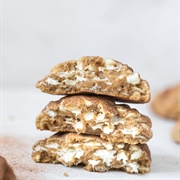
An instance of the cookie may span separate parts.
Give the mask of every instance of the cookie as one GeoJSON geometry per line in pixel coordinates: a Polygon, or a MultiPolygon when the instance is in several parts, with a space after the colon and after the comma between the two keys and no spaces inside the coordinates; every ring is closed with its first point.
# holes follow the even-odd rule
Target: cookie
{"type": "Polygon", "coordinates": [[[161,92],[156,95],[151,104],[151,106],[154,112],[161,116],[166,118],[178,120],[176,119],[180,118],[180,84],[177,85],[172,87],[170,87],[161,92]]]}
{"type": "Polygon", "coordinates": [[[128,173],[142,173],[142,174],[150,172],[151,156],[150,151],[147,144],[142,144],[132,145],[124,143],[112,143],[105,141],[100,138],[96,136],[90,135],[81,135],[74,133],[57,133],[51,137],[39,141],[33,146],[33,150],[32,157],[35,162],[42,163],[61,163],[67,166],[71,166],[81,164],[85,165],[84,169],[91,171],[103,172],[111,169],[115,169],[124,171],[128,173]]]}
{"type": "Polygon", "coordinates": [[[142,79],[139,74],[134,72],[130,67],[115,60],[111,59],[104,59],[98,56],[85,56],[77,60],[73,60],[61,63],[52,68],[49,75],[48,75],[43,79],[36,83],[36,87],[40,89],[43,92],[51,94],[60,95],[86,94],[93,94],[109,96],[113,97],[117,101],[122,101],[138,103],[145,103],[149,102],[150,98],[150,91],[149,87],[148,82],[142,79]]]}
{"type": "Polygon", "coordinates": [[[141,114],[135,109],[130,108],[130,106],[122,104],[123,105],[116,105],[114,102],[102,97],[92,96],[78,95],[76,96],[67,96],[62,98],[58,101],[53,101],[48,104],[36,118],[36,125],[37,129],[44,130],[49,130],[55,132],[72,132],[88,134],[99,135],[103,139],[112,142],[123,142],[131,144],[146,143],[152,136],[151,126],[152,126],[150,118],[146,116],[141,114]]]}
{"type": "Polygon", "coordinates": [[[172,130],[172,136],[173,140],[177,143],[180,143],[180,119],[178,119],[175,125],[172,130]]]}
{"type": "Polygon", "coordinates": [[[8,164],[5,158],[1,156],[0,157],[0,180],[15,180],[16,178],[16,177],[12,169],[8,164]]]}

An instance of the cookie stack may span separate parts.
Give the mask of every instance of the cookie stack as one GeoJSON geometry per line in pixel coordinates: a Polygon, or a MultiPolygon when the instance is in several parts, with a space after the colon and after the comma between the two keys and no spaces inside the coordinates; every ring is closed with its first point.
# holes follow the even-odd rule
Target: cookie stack
{"type": "Polygon", "coordinates": [[[68,95],[59,100],[50,102],[36,118],[36,128],[42,130],[49,130],[57,133],[52,136],[43,140],[38,141],[33,147],[32,157],[35,162],[50,163],[61,163],[67,166],[77,165],[81,163],[85,165],[85,169],[91,171],[97,171],[102,172],[111,169],[117,169],[122,170],[128,173],[146,173],[150,171],[151,157],[150,151],[146,143],[152,136],[151,125],[151,121],[147,116],[143,115],[136,109],[132,109],[129,105],[117,103],[119,102],[138,103],[147,103],[150,99],[150,92],[148,83],[144,80],[128,66],[112,59],[106,59],[96,56],[85,56],[78,60],[73,60],[61,63],[51,69],[50,74],[40,81],[36,85],[41,91],[49,94],[62,95],[68,95]]]}

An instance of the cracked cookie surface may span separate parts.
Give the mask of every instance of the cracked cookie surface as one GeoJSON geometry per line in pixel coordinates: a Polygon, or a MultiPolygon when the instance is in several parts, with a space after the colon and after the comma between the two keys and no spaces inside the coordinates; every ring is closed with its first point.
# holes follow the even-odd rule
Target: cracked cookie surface
{"type": "Polygon", "coordinates": [[[73,132],[87,134],[99,135],[103,139],[112,142],[123,142],[131,144],[145,143],[152,138],[151,121],[148,117],[139,113],[136,109],[130,108],[130,106],[122,104],[121,105],[117,105],[112,101],[106,98],[97,96],[90,96],[79,95],[75,96],[67,96],[62,98],[58,101],[53,101],[48,104],[36,118],[36,125],[37,129],[44,130],[49,130],[55,132],[73,132]]]}
{"type": "Polygon", "coordinates": [[[80,94],[93,94],[110,96],[116,99],[116,101],[123,101],[137,103],[145,103],[149,102],[150,98],[150,90],[147,81],[143,80],[138,73],[135,73],[130,67],[115,60],[111,59],[104,59],[98,56],[85,56],[77,60],[73,60],[61,63],[55,66],[51,69],[50,74],[43,79],[36,83],[36,87],[40,89],[43,92],[51,94],[61,95],[80,94]]]}

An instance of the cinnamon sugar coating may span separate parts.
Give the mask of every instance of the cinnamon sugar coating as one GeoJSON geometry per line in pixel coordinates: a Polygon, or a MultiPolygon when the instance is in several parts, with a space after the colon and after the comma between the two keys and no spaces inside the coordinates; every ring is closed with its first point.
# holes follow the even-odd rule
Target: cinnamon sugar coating
{"type": "Polygon", "coordinates": [[[131,144],[145,143],[152,138],[151,121],[147,116],[141,114],[135,109],[130,108],[130,106],[122,104],[117,106],[113,101],[102,97],[96,96],[90,96],[78,95],[76,96],[67,96],[57,101],[53,101],[48,104],[36,118],[36,125],[37,129],[44,130],[49,130],[55,132],[75,132],[81,134],[91,134],[100,136],[101,138],[110,142],[123,142],[131,144]]]}

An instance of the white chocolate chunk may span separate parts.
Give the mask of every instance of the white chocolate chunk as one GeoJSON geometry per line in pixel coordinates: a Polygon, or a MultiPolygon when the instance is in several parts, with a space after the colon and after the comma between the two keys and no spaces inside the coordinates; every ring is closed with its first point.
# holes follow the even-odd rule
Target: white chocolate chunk
{"type": "Polygon", "coordinates": [[[88,107],[92,105],[92,102],[87,100],[84,101],[86,106],[88,106],[88,107]]]}
{"type": "Polygon", "coordinates": [[[93,131],[94,130],[99,129],[103,130],[102,129],[103,124],[98,124],[94,126],[92,126],[93,131]]]}
{"type": "Polygon", "coordinates": [[[68,72],[60,72],[58,73],[59,77],[69,78],[70,77],[74,76],[75,71],[72,71],[68,72]]]}
{"type": "Polygon", "coordinates": [[[115,61],[112,59],[105,59],[105,63],[107,68],[107,65],[113,65],[117,64],[116,61],[115,61]]]}
{"type": "Polygon", "coordinates": [[[74,119],[71,117],[65,117],[64,119],[67,121],[72,121],[74,119]]]}
{"type": "Polygon", "coordinates": [[[125,153],[126,152],[120,152],[119,154],[118,152],[117,159],[118,161],[122,160],[123,164],[126,164],[126,162],[128,159],[125,153]]]}
{"type": "Polygon", "coordinates": [[[76,82],[80,82],[87,81],[87,78],[82,77],[80,76],[76,76],[77,80],[76,78],[76,82]]]}
{"type": "Polygon", "coordinates": [[[93,169],[94,169],[94,168],[98,163],[99,165],[100,160],[88,160],[88,163],[91,164],[93,169]]]}
{"type": "Polygon", "coordinates": [[[95,120],[99,122],[104,121],[105,115],[105,113],[99,113],[96,118],[97,119],[95,120]]]}
{"type": "Polygon", "coordinates": [[[34,149],[34,151],[44,151],[42,150],[46,151],[46,148],[43,147],[39,145],[37,145],[34,149]]]}
{"type": "Polygon", "coordinates": [[[74,86],[76,83],[76,81],[67,79],[66,78],[63,82],[67,85],[74,86]]]}
{"type": "Polygon", "coordinates": [[[90,147],[95,146],[100,146],[101,144],[97,142],[87,142],[83,144],[86,146],[92,146],[90,147]]]}
{"type": "Polygon", "coordinates": [[[125,118],[136,117],[136,114],[134,113],[129,113],[125,116],[127,117],[125,118]]]}
{"type": "Polygon", "coordinates": [[[67,107],[69,108],[65,108],[70,111],[77,116],[77,115],[81,113],[81,110],[78,109],[73,107],[67,107]]]}
{"type": "Polygon", "coordinates": [[[70,117],[67,117],[63,119],[65,120],[67,124],[72,124],[73,125],[74,124],[72,120],[74,120],[70,117]]]}
{"type": "Polygon", "coordinates": [[[124,147],[124,143],[119,143],[115,145],[119,148],[123,148],[124,147]]]}
{"type": "Polygon", "coordinates": [[[66,121],[67,125],[68,124],[74,125],[74,123],[70,121],[66,121]]]}
{"type": "Polygon", "coordinates": [[[144,123],[140,124],[144,127],[143,128],[149,131],[150,127],[146,124],[144,123]]]}
{"type": "Polygon", "coordinates": [[[47,110],[46,113],[48,116],[53,117],[57,116],[57,113],[55,111],[51,110],[47,110]]]}
{"type": "Polygon", "coordinates": [[[111,150],[113,149],[113,145],[110,143],[102,143],[104,147],[105,145],[106,149],[111,150]]]}
{"type": "Polygon", "coordinates": [[[60,111],[61,111],[65,112],[66,110],[63,105],[61,101],[61,103],[59,107],[60,111]]]}
{"type": "Polygon", "coordinates": [[[107,85],[112,85],[112,82],[106,82],[107,85]]]}
{"type": "Polygon", "coordinates": [[[131,151],[137,151],[139,148],[135,145],[131,145],[130,148],[131,151]]]}
{"type": "Polygon", "coordinates": [[[97,82],[96,84],[89,89],[89,90],[93,91],[97,90],[99,86],[98,86],[97,82]]]}
{"type": "Polygon", "coordinates": [[[56,143],[49,143],[51,144],[46,144],[45,147],[50,148],[54,148],[54,149],[58,148],[59,145],[56,143]]]}
{"type": "Polygon", "coordinates": [[[78,62],[76,66],[74,67],[79,70],[83,70],[83,64],[79,62],[78,62]]]}
{"type": "Polygon", "coordinates": [[[134,127],[130,129],[124,129],[120,131],[124,134],[128,134],[132,135],[132,136],[134,139],[136,135],[140,133],[139,132],[137,128],[135,127],[134,127]]]}
{"type": "Polygon", "coordinates": [[[107,78],[102,79],[99,77],[95,76],[93,79],[93,80],[98,81],[108,81],[110,79],[106,77],[107,78]]]}
{"type": "Polygon", "coordinates": [[[139,75],[138,73],[134,73],[134,74],[127,76],[126,79],[129,84],[133,84],[134,85],[139,84],[140,80],[139,75]]]}
{"type": "Polygon", "coordinates": [[[98,70],[103,72],[105,68],[103,67],[98,67],[98,70]]]}
{"type": "Polygon", "coordinates": [[[141,155],[141,150],[140,150],[133,152],[131,155],[131,160],[133,160],[138,159],[141,155]]]}
{"type": "Polygon", "coordinates": [[[47,78],[45,82],[49,83],[47,84],[55,85],[59,85],[61,83],[57,80],[55,80],[49,77],[48,80],[47,78]]]}
{"type": "Polygon", "coordinates": [[[133,172],[138,173],[139,164],[136,163],[138,162],[135,162],[127,164],[132,168],[133,172]]]}
{"type": "Polygon", "coordinates": [[[73,157],[74,157],[76,153],[75,150],[71,149],[67,149],[66,151],[57,153],[61,156],[61,157],[66,163],[71,162],[73,157]]]}
{"type": "Polygon", "coordinates": [[[120,79],[124,79],[122,78],[125,76],[121,75],[119,77],[120,79]]]}
{"type": "Polygon", "coordinates": [[[91,71],[95,70],[94,69],[91,65],[88,65],[87,69],[91,71]]]}
{"type": "Polygon", "coordinates": [[[120,124],[124,124],[126,120],[124,119],[119,118],[118,116],[114,116],[112,120],[112,122],[115,126],[116,125],[120,123],[120,124]]]}
{"type": "Polygon", "coordinates": [[[84,152],[82,149],[78,148],[77,150],[76,148],[76,153],[75,157],[79,159],[79,158],[83,156],[84,152]]]}
{"type": "Polygon", "coordinates": [[[109,70],[114,70],[118,68],[112,65],[106,65],[106,69],[109,70]]]}
{"type": "Polygon", "coordinates": [[[118,112],[122,114],[126,112],[126,109],[117,108],[118,112]]]}
{"type": "Polygon", "coordinates": [[[114,128],[110,128],[109,126],[105,126],[103,127],[103,131],[105,134],[109,134],[113,132],[114,130],[114,128]]]}
{"type": "Polygon", "coordinates": [[[81,130],[83,129],[83,125],[82,122],[77,122],[74,126],[74,127],[76,131],[81,130]]]}
{"type": "Polygon", "coordinates": [[[77,147],[81,145],[80,143],[73,143],[75,144],[70,144],[70,146],[77,147]]]}
{"type": "Polygon", "coordinates": [[[147,139],[145,138],[147,137],[143,136],[138,135],[138,138],[143,139],[147,139]]]}
{"type": "Polygon", "coordinates": [[[73,157],[76,157],[78,159],[83,156],[84,152],[82,149],[78,148],[76,150],[72,149],[63,149],[60,151],[55,152],[60,156],[61,160],[62,159],[67,163],[72,161],[73,157]]]}
{"type": "Polygon", "coordinates": [[[84,117],[86,121],[92,120],[94,117],[94,113],[92,112],[88,112],[84,114],[84,117]]]}
{"type": "Polygon", "coordinates": [[[141,89],[137,87],[133,87],[133,89],[140,92],[140,93],[144,93],[144,90],[141,89]]]}
{"type": "Polygon", "coordinates": [[[94,143],[93,142],[87,142],[83,144],[86,146],[92,146],[90,147],[94,146],[94,143]]]}
{"type": "Polygon", "coordinates": [[[106,166],[110,166],[112,161],[114,157],[114,153],[117,151],[114,150],[110,150],[110,151],[103,149],[102,150],[98,150],[94,152],[94,155],[101,158],[103,161],[104,162],[108,165],[106,166]]]}

